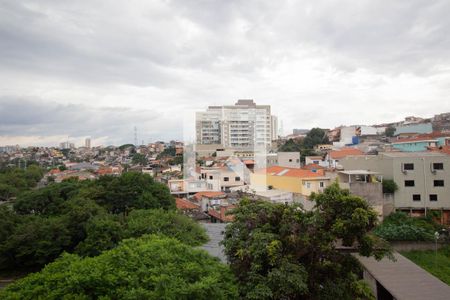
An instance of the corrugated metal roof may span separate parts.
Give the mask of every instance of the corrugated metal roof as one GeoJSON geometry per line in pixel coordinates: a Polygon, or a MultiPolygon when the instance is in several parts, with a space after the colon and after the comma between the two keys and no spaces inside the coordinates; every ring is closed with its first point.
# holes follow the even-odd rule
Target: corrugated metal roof
{"type": "Polygon", "coordinates": [[[394,254],[396,261],[392,261],[387,258],[378,261],[371,257],[364,257],[357,254],[353,254],[370,274],[386,289],[391,293],[396,300],[422,300],[426,299],[441,300],[446,300],[450,299],[450,287],[400,254],[396,252],[394,254]]]}

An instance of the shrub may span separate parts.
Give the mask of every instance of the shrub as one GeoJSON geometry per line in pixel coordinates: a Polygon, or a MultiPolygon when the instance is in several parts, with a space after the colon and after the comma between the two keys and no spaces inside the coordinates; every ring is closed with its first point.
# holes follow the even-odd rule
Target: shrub
{"type": "Polygon", "coordinates": [[[65,254],[54,262],[48,265],[40,272],[32,274],[12,284],[0,292],[1,299],[135,299],[234,299],[238,295],[235,281],[228,267],[208,255],[205,251],[192,248],[174,239],[157,236],[147,236],[143,238],[126,240],[113,250],[107,251],[96,257],[81,258],[73,254],[65,254]]]}

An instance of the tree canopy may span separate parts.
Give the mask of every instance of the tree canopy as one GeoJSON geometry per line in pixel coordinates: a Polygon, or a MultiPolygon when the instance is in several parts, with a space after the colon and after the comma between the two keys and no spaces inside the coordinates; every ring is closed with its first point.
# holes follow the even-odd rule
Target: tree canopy
{"type": "Polygon", "coordinates": [[[65,254],[54,262],[48,265],[40,272],[32,274],[10,285],[0,292],[0,298],[5,299],[149,299],[233,299],[237,298],[237,290],[234,278],[228,267],[208,255],[202,250],[194,249],[180,242],[175,239],[153,235],[137,239],[124,240],[117,248],[104,252],[98,256],[91,258],[82,258],[73,254],[65,254]]]}
{"type": "Polygon", "coordinates": [[[95,181],[81,181],[74,179],[52,184],[40,189],[28,191],[20,195],[12,208],[0,205],[0,270],[11,270],[17,268],[34,269],[39,268],[55,259],[63,252],[77,253],[83,256],[95,256],[102,252],[116,247],[122,239],[139,236],[151,233],[163,234],[174,237],[189,245],[199,245],[207,241],[204,231],[197,223],[175,211],[175,202],[166,186],[155,182],[150,176],[138,173],[126,173],[119,177],[105,176],[95,181]]]}
{"type": "Polygon", "coordinates": [[[363,199],[349,194],[348,190],[343,190],[335,183],[326,189],[323,194],[313,194],[311,199],[317,203],[313,211],[305,211],[298,205],[273,204],[268,202],[243,200],[234,212],[235,221],[227,226],[224,240],[225,252],[235,275],[238,279],[240,296],[247,299],[363,299],[372,297],[369,288],[356,276],[360,271],[358,264],[352,256],[339,252],[336,248],[336,242],[346,246],[354,246],[360,254],[380,258],[388,252],[385,244],[370,232],[376,225],[377,215],[363,199]]]}
{"type": "Polygon", "coordinates": [[[0,201],[7,201],[23,192],[28,190],[36,186],[36,185],[43,176],[43,171],[38,165],[30,164],[26,169],[14,168],[5,168],[0,170],[0,201]]]}

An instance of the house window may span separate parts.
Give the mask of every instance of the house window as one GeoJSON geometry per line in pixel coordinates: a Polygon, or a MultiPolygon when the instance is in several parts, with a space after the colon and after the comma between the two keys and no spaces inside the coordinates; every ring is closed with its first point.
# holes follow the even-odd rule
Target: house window
{"type": "Polygon", "coordinates": [[[315,164],[319,164],[319,162],[320,161],[316,160],[312,162],[315,164]]]}
{"type": "Polygon", "coordinates": [[[438,195],[436,194],[430,194],[429,196],[429,200],[432,201],[438,201],[438,195]]]}
{"type": "Polygon", "coordinates": [[[415,185],[415,184],[414,180],[405,180],[404,183],[405,187],[414,187],[415,185]]]}
{"type": "Polygon", "coordinates": [[[292,162],[292,159],[289,159],[289,162],[292,162]]]}
{"type": "Polygon", "coordinates": [[[301,161],[298,159],[296,159],[296,162],[299,163],[301,161]]]}
{"type": "Polygon", "coordinates": [[[224,179],[223,180],[227,182],[229,181],[229,177],[224,177],[224,179]]]}
{"type": "Polygon", "coordinates": [[[414,164],[412,163],[407,163],[403,164],[403,170],[414,170],[414,164]]]}
{"type": "Polygon", "coordinates": [[[434,180],[434,187],[443,187],[444,185],[444,180],[434,180]]]}
{"type": "Polygon", "coordinates": [[[433,163],[433,170],[443,170],[444,168],[444,167],[443,163],[433,163]]]}
{"type": "Polygon", "coordinates": [[[308,189],[311,187],[311,183],[309,182],[308,183],[307,181],[306,186],[308,189]]]}
{"type": "Polygon", "coordinates": [[[213,176],[210,175],[209,178],[211,181],[213,178],[213,176]]]}
{"type": "Polygon", "coordinates": [[[412,197],[413,201],[421,201],[421,195],[419,194],[413,194],[412,197]]]}
{"type": "Polygon", "coordinates": [[[236,182],[240,181],[240,177],[235,177],[235,181],[238,181],[236,182]]]}
{"type": "Polygon", "coordinates": [[[324,186],[324,182],[320,182],[320,187],[323,188],[324,186]]]}

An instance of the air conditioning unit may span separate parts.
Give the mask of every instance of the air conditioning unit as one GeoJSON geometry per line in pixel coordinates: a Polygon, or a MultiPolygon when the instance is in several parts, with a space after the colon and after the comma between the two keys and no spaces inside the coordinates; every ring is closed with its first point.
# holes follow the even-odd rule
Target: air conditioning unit
{"type": "Polygon", "coordinates": [[[430,170],[432,174],[436,174],[437,172],[433,167],[433,163],[430,163],[430,170]]]}
{"type": "Polygon", "coordinates": [[[402,173],[406,175],[407,174],[407,170],[405,170],[403,162],[401,165],[401,169],[402,173]]]}

